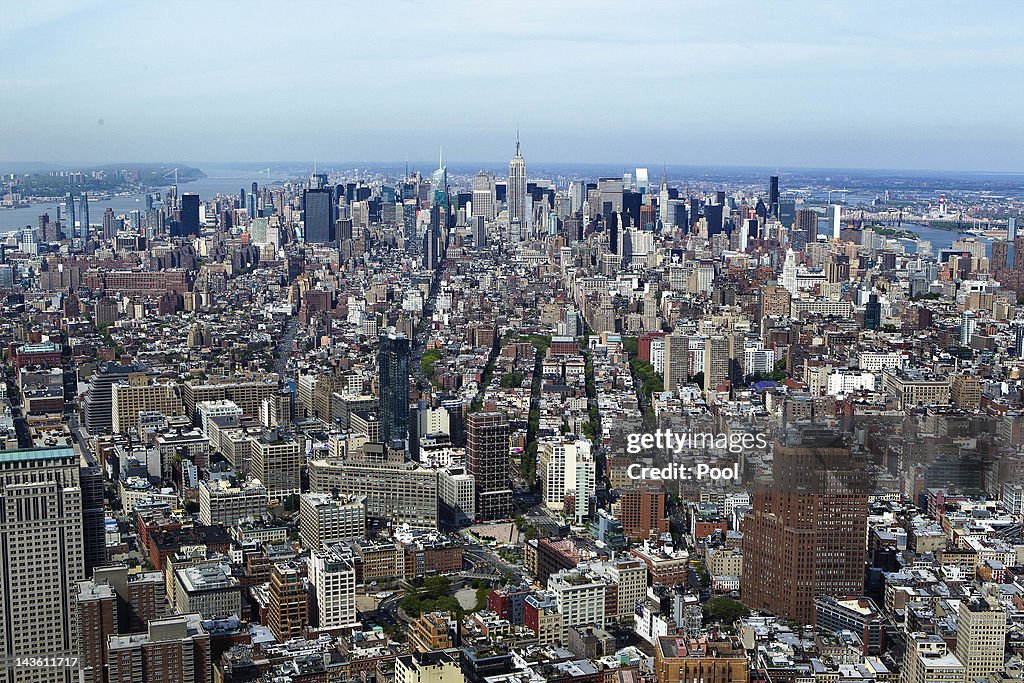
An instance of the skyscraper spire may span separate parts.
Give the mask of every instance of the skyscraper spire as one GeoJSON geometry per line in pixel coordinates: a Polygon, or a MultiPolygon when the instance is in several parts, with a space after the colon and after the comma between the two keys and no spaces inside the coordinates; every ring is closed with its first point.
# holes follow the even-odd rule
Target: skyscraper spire
{"type": "Polygon", "coordinates": [[[516,136],[516,145],[515,156],[520,156],[520,149],[519,128],[517,123],[516,136]]]}
{"type": "Polygon", "coordinates": [[[439,169],[443,167],[443,146],[439,146],[439,169]]]}

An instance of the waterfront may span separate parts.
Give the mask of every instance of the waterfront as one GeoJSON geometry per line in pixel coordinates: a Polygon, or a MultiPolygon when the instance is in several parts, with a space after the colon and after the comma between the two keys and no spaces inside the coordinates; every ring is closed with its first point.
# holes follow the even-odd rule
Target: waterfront
{"type": "MultiPolygon", "coordinates": [[[[196,192],[204,200],[220,194],[237,196],[243,187],[248,192],[253,182],[257,182],[261,187],[268,182],[267,174],[257,175],[226,171],[219,172],[215,169],[207,172],[208,177],[179,185],[181,192],[196,192]]],[[[45,213],[49,214],[50,221],[56,220],[58,201],[33,203],[30,207],[5,210],[0,210],[0,233],[7,233],[38,225],[38,217],[45,213]]],[[[145,211],[146,204],[145,199],[146,193],[125,194],[102,199],[89,199],[90,224],[101,224],[104,212],[109,206],[116,216],[125,215],[134,210],[145,211]]],[[[283,176],[271,175],[269,181],[273,183],[285,180],[283,176]]],[[[151,191],[163,195],[170,187],[166,186],[151,191]]]]}

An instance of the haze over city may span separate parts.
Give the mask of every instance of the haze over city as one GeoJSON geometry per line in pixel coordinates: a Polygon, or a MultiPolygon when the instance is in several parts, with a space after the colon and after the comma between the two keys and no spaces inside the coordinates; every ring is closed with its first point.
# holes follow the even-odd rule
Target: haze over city
{"type": "Polygon", "coordinates": [[[0,32],[0,107],[5,119],[0,156],[4,160],[87,164],[187,160],[202,163],[276,160],[387,161],[434,158],[440,145],[449,159],[467,162],[500,161],[508,156],[518,126],[534,162],[609,162],[663,164],[1024,171],[1019,156],[1024,89],[1019,88],[1024,51],[1018,36],[1024,9],[1019,2],[963,3],[907,2],[647,2],[637,5],[607,2],[97,2],[7,2],[0,32]]]}

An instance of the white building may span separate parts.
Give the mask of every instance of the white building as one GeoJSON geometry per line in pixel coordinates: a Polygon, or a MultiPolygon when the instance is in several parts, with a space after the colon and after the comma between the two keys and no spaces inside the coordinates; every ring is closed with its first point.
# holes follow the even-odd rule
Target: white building
{"type": "Polygon", "coordinates": [[[308,579],[313,588],[318,625],[321,629],[327,629],[348,626],[356,623],[356,575],[355,570],[348,560],[335,547],[314,550],[308,561],[308,579]]]}
{"type": "Polygon", "coordinates": [[[588,440],[580,439],[573,441],[560,438],[551,438],[540,441],[539,469],[542,485],[542,495],[545,506],[552,511],[564,511],[567,497],[572,497],[575,502],[575,518],[579,524],[586,517],[589,501],[596,491],[595,463],[591,450],[591,444],[588,440]]]}
{"type": "Polygon", "coordinates": [[[305,493],[300,496],[299,513],[300,538],[304,548],[316,550],[336,543],[364,538],[366,533],[366,496],[336,496],[329,493],[305,493]]]}

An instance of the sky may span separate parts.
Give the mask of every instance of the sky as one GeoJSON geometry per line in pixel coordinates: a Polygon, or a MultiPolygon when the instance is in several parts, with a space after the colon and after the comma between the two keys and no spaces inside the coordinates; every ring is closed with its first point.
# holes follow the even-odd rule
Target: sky
{"type": "Polygon", "coordinates": [[[0,31],[0,160],[83,164],[128,162],[377,161],[436,158],[440,147],[449,160],[495,162],[510,158],[518,129],[524,157],[529,161],[801,167],[1024,171],[1024,40],[1024,2],[720,0],[651,1],[497,0],[211,1],[3,0],[0,31]]]}

